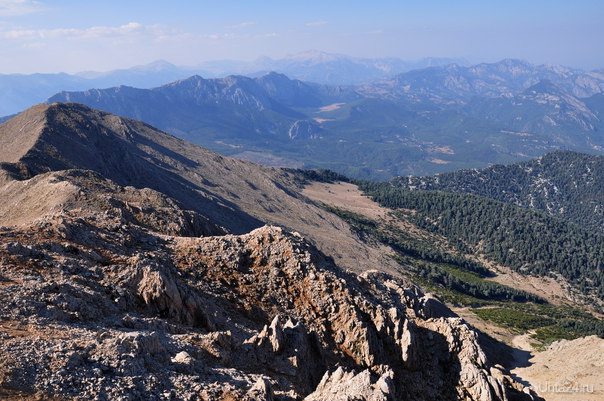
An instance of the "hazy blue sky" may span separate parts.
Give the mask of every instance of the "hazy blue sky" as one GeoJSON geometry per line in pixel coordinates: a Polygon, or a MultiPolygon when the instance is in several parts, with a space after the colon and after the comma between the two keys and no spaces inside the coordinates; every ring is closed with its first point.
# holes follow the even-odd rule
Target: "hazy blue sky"
{"type": "Polygon", "coordinates": [[[0,0],[0,73],[69,72],[122,68],[163,59],[179,65],[194,65],[207,60],[226,59],[251,60],[263,55],[277,58],[312,49],[364,57],[398,57],[410,60],[426,57],[462,57],[472,62],[495,61],[504,58],[520,58],[536,63],[561,64],[589,69],[604,67],[604,0],[448,0],[348,1],[330,0],[269,1],[105,0],[0,0]]]}

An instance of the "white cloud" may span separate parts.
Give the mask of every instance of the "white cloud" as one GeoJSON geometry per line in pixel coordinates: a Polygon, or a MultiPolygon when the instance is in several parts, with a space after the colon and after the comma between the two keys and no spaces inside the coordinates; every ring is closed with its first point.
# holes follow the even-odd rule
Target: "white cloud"
{"type": "Polygon", "coordinates": [[[0,17],[4,17],[24,15],[29,14],[40,11],[42,9],[38,1],[28,0],[0,0],[0,17]]]}
{"type": "Polygon", "coordinates": [[[269,38],[281,36],[279,34],[275,32],[271,32],[271,33],[260,34],[253,36],[256,38],[269,38]]]}
{"type": "Polygon", "coordinates": [[[257,46],[270,47],[280,34],[271,30],[256,32],[252,30],[222,30],[201,32],[191,31],[178,27],[162,25],[148,25],[138,22],[131,22],[126,24],[75,27],[65,26],[57,26],[46,29],[38,29],[30,27],[16,27],[11,24],[5,25],[0,24],[0,50],[6,59],[12,60],[5,68],[11,72],[28,73],[39,72],[39,65],[43,65],[46,71],[58,71],[73,72],[87,70],[101,71],[135,65],[161,58],[187,65],[198,63],[198,53],[211,53],[215,59],[228,58],[232,54],[246,54],[247,59],[253,57],[251,51],[257,46]]]}
{"type": "Polygon", "coordinates": [[[312,21],[305,24],[307,26],[317,26],[326,25],[330,22],[324,20],[321,20],[317,21],[312,21]]]}
{"type": "Polygon", "coordinates": [[[258,23],[254,22],[244,22],[234,25],[225,27],[225,28],[230,29],[235,29],[244,28],[250,26],[256,25],[258,23]]]}
{"type": "Polygon", "coordinates": [[[0,31],[0,38],[12,40],[34,40],[57,39],[84,39],[117,38],[143,36],[150,36],[154,38],[166,38],[175,32],[167,32],[158,25],[143,25],[137,22],[132,22],[117,27],[105,26],[96,26],[84,29],[64,28],[49,29],[29,30],[20,29],[0,31]]]}
{"type": "Polygon", "coordinates": [[[131,22],[120,26],[95,26],[81,29],[71,28],[36,29],[3,29],[0,25],[0,39],[19,43],[38,42],[37,43],[65,40],[80,42],[108,40],[114,43],[134,43],[138,41],[149,43],[186,42],[193,43],[200,40],[223,41],[230,41],[242,39],[253,39],[272,38],[280,35],[275,32],[258,33],[232,32],[197,34],[166,27],[162,25],[144,25],[138,22],[131,22]]]}
{"type": "Polygon", "coordinates": [[[223,40],[233,40],[256,39],[271,38],[281,36],[275,32],[269,32],[271,33],[253,34],[224,33],[220,34],[217,33],[194,36],[190,36],[194,39],[196,37],[200,39],[209,39],[214,41],[223,40]]]}

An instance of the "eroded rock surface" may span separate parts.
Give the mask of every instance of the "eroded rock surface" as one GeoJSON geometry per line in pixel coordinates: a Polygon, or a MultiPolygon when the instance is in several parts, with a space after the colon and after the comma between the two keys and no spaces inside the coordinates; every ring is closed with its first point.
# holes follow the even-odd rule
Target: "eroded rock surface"
{"type": "MultiPolygon", "coordinates": [[[[477,342],[475,333],[459,318],[432,316],[434,299],[426,297],[412,284],[374,270],[360,276],[344,272],[300,236],[269,225],[245,235],[186,237],[167,235],[177,231],[148,221],[160,221],[166,211],[149,209],[144,222],[118,212],[124,205],[107,201],[98,211],[91,202],[78,209],[52,211],[25,225],[0,228],[0,387],[5,391],[80,399],[111,400],[183,399],[188,400],[351,400],[506,400],[511,380],[501,372],[496,376],[477,342]]],[[[175,217],[183,214],[174,203],[175,217]]]]}

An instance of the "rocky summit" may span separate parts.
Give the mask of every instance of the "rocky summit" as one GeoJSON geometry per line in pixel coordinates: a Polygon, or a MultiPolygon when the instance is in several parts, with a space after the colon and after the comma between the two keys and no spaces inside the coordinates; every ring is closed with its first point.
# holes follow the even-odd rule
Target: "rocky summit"
{"type": "MultiPolygon", "coordinates": [[[[224,158],[152,130],[146,125],[73,105],[38,106],[0,126],[0,336],[0,398],[11,400],[414,400],[529,400],[537,398],[486,356],[473,329],[434,298],[370,257],[372,248],[360,249],[354,273],[352,259],[330,254],[334,246],[320,244],[321,235],[306,235],[314,220],[319,231],[322,214],[312,220],[313,205],[287,184],[286,172],[224,158]],[[278,200],[309,218],[304,225],[269,197],[270,187],[278,200]],[[216,183],[216,171],[224,171],[224,187],[216,183]],[[238,178],[245,186],[225,183],[238,178]]],[[[339,233],[343,246],[353,248],[349,234],[339,233]]],[[[337,222],[328,220],[333,230],[339,231],[337,222]]]]}

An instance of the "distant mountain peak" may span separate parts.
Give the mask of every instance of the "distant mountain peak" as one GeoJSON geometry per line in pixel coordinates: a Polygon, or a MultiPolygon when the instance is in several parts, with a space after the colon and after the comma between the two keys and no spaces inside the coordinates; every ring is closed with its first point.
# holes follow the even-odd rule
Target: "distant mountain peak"
{"type": "Polygon", "coordinates": [[[317,63],[315,64],[322,63],[331,62],[344,59],[353,58],[344,55],[338,54],[329,53],[321,51],[315,50],[310,50],[291,55],[285,59],[294,60],[299,62],[303,61],[306,62],[317,63]]]}
{"type": "Polygon", "coordinates": [[[274,71],[270,71],[262,76],[261,78],[284,78],[288,80],[290,80],[290,78],[286,75],[282,73],[274,71]]]}
{"type": "Polygon", "coordinates": [[[160,71],[176,69],[178,68],[173,64],[165,60],[157,60],[150,63],[143,65],[135,67],[133,68],[143,71],[160,71]]]}
{"type": "Polygon", "coordinates": [[[269,81],[270,82],[284,84],[288,84],[297,80],[295,80],[290,79],[287,75],[278,72],[272,71],[271,71],[255,79],[258,81],[263,82],[269,81]]]}
{"type": "Polygon", "coordinates": [[[526,94],[548,94],[565,95],[569,94],[549,79],[542,79],[537,83],[528,88],[523,92],[526,94]]]}
{"type": "Polygon", "coordinates": [[[520,65],[525,66],[532,66],[532,64],[527,61],[522,59],[510,58],[505,58],[494,64],[497,64],[509,66],[516,66],[520,65]]]}
{"type": "Polygon", "coordinates": [[[199,75],[192,75],[192,76],[185,78],[173,81],[163,85],[159,88],[166,87],[174,87],[192,85],[197,85],[202,82],[206,82],[206,79],[199,75]]]}

